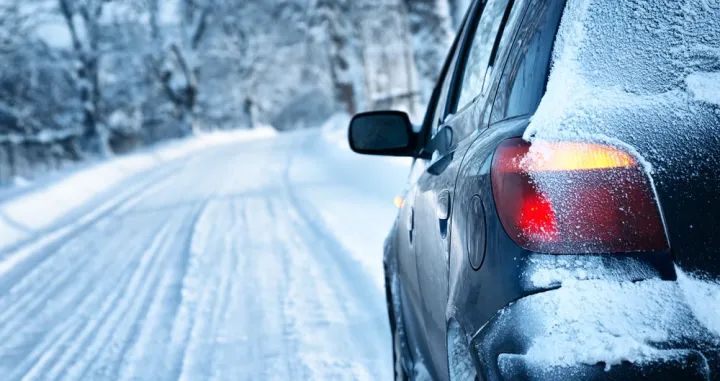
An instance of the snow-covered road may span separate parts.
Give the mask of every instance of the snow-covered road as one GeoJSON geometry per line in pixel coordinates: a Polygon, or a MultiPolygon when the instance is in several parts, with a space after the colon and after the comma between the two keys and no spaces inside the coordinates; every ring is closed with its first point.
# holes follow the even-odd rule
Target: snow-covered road
{"type": "Polygon", "coordinates": [[[402,164],[357,156],[328,143],[317,130],[220,144],[154,166],[116,184],[110,190],[86,202],[56,224],[0,252],[0,380],[186,380],[391,379],[391,348],[381,283],[381,243],[393,220],[392,197],[404,181],[402,164]]]}

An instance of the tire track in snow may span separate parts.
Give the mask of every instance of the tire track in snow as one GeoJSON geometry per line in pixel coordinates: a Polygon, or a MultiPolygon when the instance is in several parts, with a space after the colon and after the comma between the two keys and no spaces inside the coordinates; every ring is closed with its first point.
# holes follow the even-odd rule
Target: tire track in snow
{"type": "MultiPolygon", "coordinates": [[[[286,216],[282,219],[286,236],[281,241],[287,245],[287,251],[292,253],[288,265],[292,274],[289,279],[291,283],[286,312],[294,321],[292,328],[298,340],[298,352],[307,371],[303,379],[381,379],[382,369],[372,361],[376,356],[376,348],[383,343],[379,330],[383,328],[382,321],[370,319],[369,324],[361,325],[357,321],[368,322],[368,318],[362,311],[383,311],[371,305],[371,299],[361,297],[350,291],[355,287],[363,287],[361,282],[348,287],[348,279],[356,279],[347,269],[336,267],[336,257],[346,254],[333,248],[329,248],[306,226],[309,222],[301,218],[291,202],[287,200],[286,216]],[[348,304],[357,305],[355,309],[348,308],[348,304]]],[[[359,267],[350,271],[359,271],[359,267]]]]}
{"type": "MultiPolygon", "coordinates": [[[[387,374],[382,369],[390,369],[384,360],[377,360],[377,347],[389,344],[389,333],[383,300],[376,292],[377,288],[363,268],[333,235],[332,230],[325,226],[321,217],[313,210],[312,205],[299,197],[295,191],[290,175],[294,158],[300,149],[306,149],[313,138],[312,136],[299,145],[298,151],[288,154],[283,174],[283,180],[289,205],[289,215],[287,219],[292,224],[288,231],[296,235],[295,246],[307,248],[299,251],[309,253],[318,274],[323,275],[307,278],[325,281],[326,285],[319,285],[320,289],[325,291],[325,299],[334,298],[336,312],[339,318],[337,334],[328,334],[329,343],[339,336],[345,336],[347,341],[338,350],[345,351],[346,355],[318,359],[321,364],[309,368],[316,370],[322,370],[321,374],[313,374],[313,379],[323,378],[338,379],[353,374],[361,379],[378,379],[387,374]],[[353,351],[362,353],[362,361],[348,361],[348,359],[357,359],[357,353],[348,353],[347,347],[352,347],[353,351]],[[381,312],[374,316],[367,311],[381,312]]],[[[301,309],[298,316],[304,316],[301,309]]],[[[320,323],[329,323],[321,319],[320,323]]],[[[327,330],[331,330],[329,324],[327,330]]]]}
{"type": "MultiPolygon", "coordinates": [[[[131,329],[130,332],[124,332],[120,341],[117,334],[112,336],[123,346],[119,351],[113,351],[103,352],[103,359],[100,363],[111,365],[113,369],[100,374],[102,379],[114,379],[116,380],[120,378],[120,368],[121,364],[116,359],[124,359],[140,335],[140,328],[135,326],[142,324],[149,314],[153,303],[158,300],[158,296],[164,293],[160,291],[165,289],[164,274],[166,269],[176,267],[171,265],[166,265],[166,267],[158,269],[153,287],[154,293],[147,293],[143,304],[137,314],[123,326],[126,331],[131,329]]],[[[178,247],[169,247],[165,249],[165,256],[172,256],[177,252],[183,252],[177,244],[178,247]]],[[[182,227],[177,233],[185,233],[185,227],[182,227]]],[[[172,262],[172,258],[165,258],[165,262],[172,262]]],[[[81,379],[87,379],[84,375],[81,379]]],[[[97,377],[92,378],[97,380],[97,377]]]]}
{"type": "MultiPolygon", "coordinates": [[[[96,291],[91,291],[87,298],[79,303],[79,309],[86,312],[89,303],[102,303],[99,307],[101,313],[92,318],[88,316],[81,316],[78,318],[71,318],[47,332],[39,343],[35,345],[34,349],[23,363],[19,366],[14,374],[10,379],[21,379],[25,380],[36,379],[42,379],[42,371],[48,368],[63,352],[67,346],[71,345],[75,337],[79,335],[87,326],[88,323],[104,319],[105,315],[101,312],[107,313],[110,304],[116,300],[119,296],[119,292],[114,292],[109,295],[96,291]]],[[[129,272],[122,272],[118,278],[108,278],[113,281],[121,283],[126,281],[130,278],[129,272]]]]}
{"type": "MultiPolygon", "coordinates": [[[[192,253],[197,256],[202,256],[194,267],[199,271],[204,271],[204,273],[188,274],[197,279],[202,279],[202,285],[196,292],[196,304],[188,309],[192,316],[186,343],[183,354],[182,367],[178,380],[182,381],[205,380],[209,378],[212,370],[208,366],[216,338],[217,325],[214,316],[219,307],[227,298],[224,294],[223,279],[228,277],[226,274],[229,269],[229,256],[233,255],[224,246],[228,243],[222,233],[226,228],[222,222],[227,222],[221,212],[225,208],[225,203],[214,202],[208,207],[206,216],[212,216],[215,223],[205,239],[206,243],[212,243],[192,253]]],[[[204,220],[200,219],[199,225],[203,224],[204,220]]]]}
{"type": "MultiPolygon", "coordinates": [[[[124,348],[118,355],[121,360],[113,371],[108,372],[108,379],[125,380],[143,380],[150,379],[154,380],[171,379],[168,375],[172,369],[173,363],[178,361],[170,353],[184,350],[172,342],[173,321],[177,320],[182,301],[183,279],[187,276],[186,272],[188,260],[187,255],[189,238],[176,241],[172,249],[167,250],[171,264],[166,267],[158,280],[157,292],[148,299],[147,309],[143,317],[138,319],[135,324],[139,325],[125,341],[124,348]]],[[[191,212],[183,220],[181,227],[176,236],[183,237],[191,237],[199,217],[207,208],[207,203],[202,203],[191,208],[191,212]]]]}
{"type": "MultiPolygon", "coordinates": [[[[129,179],[116,187],[123,191],[103,194],[92,199],[84,206],[66,216],[61,217],[58,221],[48,228],[37,232],[31,237],[15,245],[0,250],[0,274],[2,274],[2,284],[14,277],[10,276],[17,271],[18,267],[26,270],[31,267],[23,263],[29,261],[23,257],[31,257],[39,252],[47,252],[54,248],[56,250],[69,240],[81,234],[101,220],[128,203],[137,200],[145,195],[147,191],[171,179],[185,163],[184,161],[165,167],[157,168],[129,179]],[[14,257],[22,252],[23,259],[14,261],[14,257]],[[13,262],[12,266],[8,265],[8,261],[13,262]]],[[[0,287],[1,291],[7,287],[0,287]]]]}
{"type": "Polygon", "coordinates": [[[199,256],[203,250],[198,246],[200,241],[205,241],[206,237],[198,237],[199,234],[208,234],[204,231],[200,231],[202,218],[206,215],[210,201],[206,200],[192,218],[189,233],[186,237],[185,249],[182,255],[181,272],[183,276],[181,285],[177,291],[178,308],[176,312],[171,331],[170,342],[166,361],[169,365],[168,373],[165,378],[169,380],[178,380],[184,367],[185,355],[192,330],[195,323],[194,316],[197,306],[197,299],[196,290],[203,280],[197,278],[199,256]]]}
{"type": "MultiPolygon", "coordinates": [[[[141,179],[145,180],[149,179],[156,182],[132,184],[129,191],[121,196],[112,198],[108,201],[103,202],[99,208],[104,209],[97,215],[83,222],[66,233],[60,233],[60,238],[43,246],[33,247],[26,247],[31,245],[21,245],[17,252],[8,252],[3,258],[11,257],[25,250],[31,251],[22,255],[28,258],[11,269],[0,278],[0,296],[4,295],[3,290],[14,290],[18,284],[27,279],[35,273],[44,276],[47,269],[43,267],[48,260],[54,264],[54,259],[61,253],[66,250],[77,252],[81,249],[89,251],[85,244],[80,246],[77,242],[85,239],[104,222],[116,218],[115,213],[131,207],[145,196],[161,188],[173,178],[162,171],[152,171],[155,176],[159,172],[166,176],[158,181],[154,176],[148,175],[141,179]]],[[[32,282],[35,288],[51,293],[57,290],[58,277],[45,277],[39,282],[32,282]]],[[[36,294],[25,292],[22,296],[27,300],[15,302],[14,306],[19,307],[38,299],[36,294]]],[[[11,314],[16,310],[11,308],[5,312],[11,314]]],[[[47,300],[41,296],[39,300],[47,300]]],[[[69,269],[68,274],[73,274],[69,269]]],[[[81,221],[84,217],[78,217],[81,221]]],[[[66,276],[61,279],[68,279],[66,276]]]]}
{"type": "Polygon", "coordinates": [[[61,370],[73,362],[76,353],[91,345],[93,340],[97,340],[97,333],[109,322],[113,322],[113,315],[119,312],[116,308],[129,288],[134,287],[134,282],[138,282],[138,271],[142,271],[145,266],[152,265],[154,258],[153,251],[167,238],[168,230],[167,226],[162,226],[162,229],[149,246],[143,252],[143,257],[130,259],[129,266],[124,267],[118,280],[110,285],[111,290],[109,294],[105,294],[102,288],[94,293],[94,297],[85,299],[79,306],[78,311],[91,311],[94,317],[90,319],[76,319],[77,329],[68,331],[46,348],[42,348],[42,355],[28,371],[22,379],[57,379],[61,370]],[[137,269],[139,260],[140,270],[137,269]]]}
{"type": "MultiPolygon", "coordinates": [[[[203,170],[201,178],[183,177],[174,187],[178,189],[191,190],[180,197],[190,200],[188,202],[197,204],[197,209],[186,219],[187,223],[179,236],[187,238],[182,240],[180,260],[170,266],[173,274],[164,276],[160,289],[148,311],[142,326],[123,352],[123,359],[116,371],[114,379],[177,379],[185,364],[188,351],[192,344],[193,333],[196,329],[196,321],[203,321],[202,317],[192,317],[189,313],[199,313],[203,308],[198,309],[195,293],[197,286],[204,287],[209,279],[200,276],[199,270],[218,268],[213,263],[202,263],[206,266],[198,266],[198,256],[212,255],[213,251],[205,252],[201,248],[213,239],[204,231],[207,221],[222,222],[225,218],[218,218],[215,198],[217,194],[227,189],[227,174],[232,168],[227,162],[225,166],[214,167],[212,171],[203,170]],[[193,190],[192,183],[209,184],[209,186],[193,190]],[[145,350],[149,346],[154,347],[152,351],[145,350]]],[[[212,233],[216,230],[222,230],[222,226],[214,223],[212,233]]]]}
{"type": "MultiPolygon", "coordinates": [[[[98,340],[97,336],[106,337],[112,334],[117,326],[115,324],[118,319],[123,320],[123,315],[128,306],[126,305],[122,308],[118,307],[118,304],[122,305],[117,297],[118,293],[113,293],[112,304],[108,304],[108,309],[103,309],[103,313],[112,308],[113,310],[104,315],[101,321],[105,322],[109,320],[113,322],[113,325],[103,324],[91,324],[93,330],[88,330],[87,327],[82,330],[69,331],[74,334],[84,334],[88,336],[88,340],[81,345],[71,347],[71,350],[64,352],[62,358],[56,361],[60,364],[48,369],[42,368],[42,374],[49,373],[50,376],[60,375],[64,375],[65,369],[64,362],[76,364],[72,369],[73,375],[82,367],[77,365],[77,359],[73,358],[71,354],[79,352],[81,347],[88,345],[98,350],[105,349],[103,343],[98,340]]],[[[161,190],[171,182],[165,181],[149,189],[143,193],[146,198],[155,191],[161,190]],[[162,184],[163,186],[156,186],[162,184]]],[[[49,363],[51,358],[55,361],[56,354],[49,350],[41,356],[40,363],[49,363]],[[50,352],[50,356],[47,352],[50,352]]],[[[134,277],[129,280],[125,277],[122,278],[124,286],[128,287],[128,281],[132,282],[137,279],[148,279],[147,274],[144,274],[138,278],[134,277]]],[[[133,203],[126,203],[119,206],[118,211],[125,211],[133,209],[133,203]]],[[[197,213],[200,214],[207,203],[205,200],[205,204],[201,207],[197,213]]],[[[31,370],[30,376],[33,376],[32,370],[37,368],[37,364],[31,370]]],[[[164,223],[160,223],[160,227],[165,229],[164,223]]],[[[158,251],[152,247],[149,252],[158,251]]],[[[103,253],[101,249],[99,254],[114,254],[112,253],[103,253]]],[[[203,194],[201,198],[207,198],[207,194],[203,194]]],[[[193,234],[182,234],[190,237],[193,234]]],[[[140,201],[139,196],[134,201],[140,201]]],[[[71,380],[75,377],[69,377],[71,380]]],[[[193,231],[194,227],[189,230],[193,231]]],[[[153,262],[155,257],[153,254],[153,262]]],[[[103,352],[108,354],[108,351],[103,352]]],[[[197,216],[190,218],[196,218],[197,216]]],[[[130,287],[135,287],[131,285],[130,287]]],[[[65,336],[60,337],[64,338],[65,336]]]]}
{"type": "Polygon", "coordinates": [[[0,379],[53,380],[183,380],[381,379],[390,368],[390,360],[377,359],[377,346],[384,345],[386,322],[375,321],[375,311],[384,315],[383,305],[375,306],[375,299],[383,302],[374,285],[305,201],[297,196],[288,177],[289,166],[288,147],[296,147],[297,136],[206,151],[167,176],[71,234],[44,247],[25,264],[0,277],[0,285],[12,285],[12,290],[0,293],[0,379]]]}
{"type": "Polygon", "coordinates": [[[246,219],[245,210],[240,209],[235,201],[228,202],[230,214],[230,224],[225,235],[226,255],[228,262],[224,264],[227,270],[223,272],[223,276],[221,280],[221,287],[223,295],[213,317],[213,326],[217,328],[213,333],[214,344],[210,349],[206,357],[206,364],[210,364],[210,380],[217,378],[218,368],[225,365],[217,362],[217,353],[218,346],[224,344],[226,339],[226,328],[224,323],[229,321],[229,316],[228,312],[233,301],[233,281],[242,278],[235,278],[239,272],[239,255],[236,234],[241,229],[246,229],[246,219]]]}
{"type": "Polygon", "coordinates": [[[290,368],[298,363],[292,344],[284,333],[285,321],[282,308],[286,295],[286,280],[282,274],[285,263],[278,249],[276,227],[272,215],[275,205],[264,197],[244,197],[232,201],[233,208],[241,209],[236,224],[228,230],[231,257],[235,261],[230,273],[224,272],[235,280],[228,284],[227,303],[220,303],[222,311],[216,310],[215,342],[212,349],[213,356],[210,362],[210,380],[278,380],[297,379],[298,374],[290,368]]]}
{"type": "MultiPolygon", "coordinates": [[[[91,247],[87,247],[87,241],[81,251],[74,246],[79,246],[84,237],[76,237],[69,241],[58,251],[51,256],[52,260],[46,260],[41,263],[24,277],[6,294],[0,297],[0,322],[5,323],[0,325],[0,342],[7,340],[8,336],[14,334],[18,328],[8,322],[15,321],[23,326],[44,309],[48,300],[52,300],[69,286],[78,283],[77,274],[85,271],[85,266],[98,261],[97,255],[91,255],[91,247]]],[[[121,250],[126,241],[120,237],[111,237],[98,251],[114,251],[121,250]]],[[[141,233],[141,228],[136,228],[135,234],[141,233]]]]}
{"type": "MultiPolygon", "coordinates": [[[[269,263],[265,266],[267,273],[272,273],[279,263],[282,268],[281,282],[275,292],[276,304],[275,309],[280,317],[279,321],[274,324],[279,327],[282,334],[278,339],[281,356],[275,359],[276,367],[271,368],[280,371],[267,375],[269,379],[279,380],[304,377],[309,374],[309,370],[304,364],[300,355],[300,346],[298,334],[295,328],[296,321],[294,316],[288,314],[287,306],[291,301],[291,285],[293,273],[291,256],[293,251],[288,250],[283,240],[283,234],[282,223],[276,223],[282,221],[284,206],[276,198],[274,202],[267,200],[267,208],[269,220],[275,222],[272,227],[273,234],[270,238],[271,242],[271,252],[277,256],[274,263],[269,263]]],[[[271,327],[267,327],[272,332],[276,331],[271,327]]]]}
{"type": "Polygon", "coordinates": [[[172,240],[178,233],[182,231],[179,223],[188,213],[184,210],[180,210],[176,213],[171,214],[165,229],[158,237],[158,243],[150,248],[142,255],[141,266],[135,270],[130,284],[114,307],[113,314],[108,317],[100,328],[91,335],[92,339],[88,344],[79,347],[79,353],[71,359],[62,368],[61,379],[82,380],[88,379],[99,380],[104,379],[109,380],[116,371],[119,365],[116,360],[121,357],[132,336],[135,324],[146,314],[153,295],[157,292],[163,272],[172,254],[172,240]],[[142,262],[148,262],[143,267],[142,262]]]}
{"type": "MultiPolygon", "coordinates": [[[[130,258],[119,256],[106,257],[87,255],[91,258],[87,266],[77,269],[75,278],[57,288],[55,294],[46,295],[46,299],[38,298],[41,307],[38,312],[32,311],[14,318],[14,322],[4,321],[2,326],[16,327],[3,342],[2,364],[10,363],[22,375],[21,369],[29,369],[53,344],[57,344],[58,338],[73,333],[78,321],[90,321],[93,314],[79,308],[101,297],[102,293],[121,278],[124,270],[133,265],[130,258]],[[13,355],[19,361],[7,361],[11,352],[20,352],[13,355]]],[[[104,247],[113,252],[127,244],[119,237],[108,242],[104,247]]],[[[143,239],[128,246],[130,248],[147,245],[143,239]]],[[[45,276],[53,277],[52,271],[45,276]]],[[[144,238],[152,238],[150,233],[144,238]]],[[[17,292],[25,292],[20,288],[17,292]]],[[[64,258],[56,257],[57,261],[64,258]]]]}

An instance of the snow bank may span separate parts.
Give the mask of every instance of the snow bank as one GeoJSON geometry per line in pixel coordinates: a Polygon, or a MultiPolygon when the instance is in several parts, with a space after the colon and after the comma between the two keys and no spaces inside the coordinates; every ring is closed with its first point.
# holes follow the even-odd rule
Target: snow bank
{"type": "Polygon", "coordinates": [[[321,128],[321,140],[314,139],[315,135],[305,142],[307,148],[299,152],[313,154],[296,156],[290,170],[290,180],[298,193],[311,203],[328,228],[355,260],[366,270],[381,291],[384,286],[384,275],[382,265],[383,243],[399,211],[393,204],[394,197],[401,193],[405,186],[410,167],[411,159],[405,158],[359,155],[350,150],[347,140],[350,117],[345,114],[335,114],[321,128]],[[327,174],[333,176],[336,184],[326,184],[322,181],[327,174]]]}
{"type": "Polygon", "coordinates": [[[219,132],[205,134],[191,138],[167,143],[145,151],[125,156],[117,157],[75,171],[48,186],[35,188],[30,186],[27,192],[22,192],[0,202],[0,252],[24,241],[32,240],[38,234],[54,227],[60,220],[91,200],[98,198],[110,189],[120,186],[125,179],[148,170],[161,163],[188,157],[211,146],[251,139],[258,139],[274,135],[275,131],[271,127],[247,131],[219,132]]]}
{"type": "Polygon", "coordinates": [[[351,118],[351,116],[345,113],[335,113],[321,127],[323,138],[329,143],[341,149],[349,149],[348,136],[348,129],[351,118]]]}

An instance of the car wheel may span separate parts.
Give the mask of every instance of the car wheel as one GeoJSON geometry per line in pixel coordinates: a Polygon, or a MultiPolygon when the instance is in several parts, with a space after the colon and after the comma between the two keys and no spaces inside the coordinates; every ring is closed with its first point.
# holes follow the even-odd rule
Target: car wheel
{"type": "Polygon", "coordinates": [[[478,376],[470,350],[470,346],[467,337],[462,329],[457,322],[453,320],[448,326],[447,339],[448,362],[449,372],[449,379],[452,381],[473,381],[478,380],[478,376]]]}
{"type": "Polygon", "coordinates": [[[399,381],[405,381],[409,379],[403,365],[404,357],[402,352],[405,342],[403,322],[399,315],[400,303],[396,298],[399,297],[397,278],[393,275],[391,280],[389,276],[390,273],[386,267],[385,272],[386,290],[386,298],[389,315],[389,320],[392,335],[393,355],[393,362],[394,380],[399,381]]]}
{"type": "Polygon", "coordinates": [[[408,379],[402,361],[401,343],[397,328],[393,330],[393,353],[394,381],[407,381],[408,379]]]}

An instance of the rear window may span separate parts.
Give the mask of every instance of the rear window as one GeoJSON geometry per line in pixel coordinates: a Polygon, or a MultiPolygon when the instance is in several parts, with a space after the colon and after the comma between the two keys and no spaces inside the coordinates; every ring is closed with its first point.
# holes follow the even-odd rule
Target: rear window
{"type": "Polygon", "coordinates": [[[508,4],[508,0],[489,0],[484,6],[481,16],[475,31],[463,73],[458,104],[458,109],[462,109],[479,95],[485,92],[486,88],[487,76],[491,73],[489,66],[491,63],[493,49],[503,20],[503,16],[506,12],[508,4]]]}
{"type": "Polygon", "coordinates": [[[535,112],[545,91],[550,69],[551,53],[565,3],[564,1],[536,0],[531,3],[516,37],[503,73],[493,109],[491,121],[496,121],[535,112]]]}

